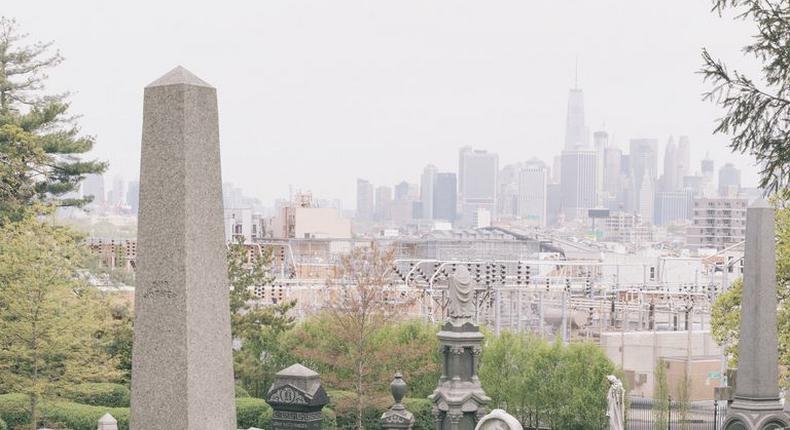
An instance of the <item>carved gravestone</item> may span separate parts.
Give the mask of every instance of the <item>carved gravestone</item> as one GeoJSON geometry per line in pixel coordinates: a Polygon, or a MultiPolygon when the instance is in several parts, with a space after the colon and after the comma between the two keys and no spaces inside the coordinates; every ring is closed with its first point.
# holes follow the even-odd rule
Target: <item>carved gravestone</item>
{"type": "Polygon", "coordinates": [[[501,409],[496,409],[486,415],[480,420],[474,430],[523,430],[521,423],[514,417],[510,415],[501,409]]]}
{"type": "Polygon", "coordinates": [[[117,421],[111,414],[107,413],[98,419],[98,423],[97,430],[118,430],[118,426],[117,421]]]}
{"type": "Polygon", "coordinates": [[[326,393],[321,384],[319,374],[312,370],[300,364],[295,364],[275,374],[275,379],[267,395],[266,401],[273,408],[272,421],[272,430],[278,430],[299,429],[304,430],[320,430],[322,417],[321,410],[329,401],[326,393]]]}
{"type": "Polygon", "coordinates": [[[399,429],[410,430],[415,422],[414,416],[401,402],[407,391],[407,386],[400,373],[396,373],[393,380],[390,385],[391,390],[395,403],[390,409],[383,413],[380,419],[381,426],[384,430],[399,429]]]}
{"type": "Polygon", "coordinates": [[[440,343],[440,351],[442,355],[442,373],[436,389],[429,397],[433,404],[432,408],[436,430],[473,430],[478,422],[486,413],[486,406],[491,400],[482,389],[477,373],[483,335],[474,321],[475,310],[474,297],[474,287],[471,276],[465,266],[459,265],[449,281],[448,290],[448,316],[444,325],[437,335],[440,343]]]}

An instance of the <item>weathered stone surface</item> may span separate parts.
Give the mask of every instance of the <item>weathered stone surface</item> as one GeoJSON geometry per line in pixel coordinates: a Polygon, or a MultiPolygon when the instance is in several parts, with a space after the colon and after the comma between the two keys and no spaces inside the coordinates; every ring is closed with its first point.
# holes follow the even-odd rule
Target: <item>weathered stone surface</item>
{"type": "MultiPolygon", "coordinates": [[[[491,401],[482,388],[477,374],[483,336],[477,325],[469,321],[469,302],[464,299],[468,294],[450,293],[448,308],[460,310],[455,313],[450,313],[441,331],[437,334],[440,344],[440,351],[442,355],[442,373],[436,389],[429,397],[433,404],[433,413],[437,430],[473,430],[477,422],[486,412],[486,405],[491,401]]],[[[465,267],[459,266],[448,282],[454,287],[462,286],[464,290],[474,290],[465,267]]]]}
{"type": "Polygon", "coordinates": [[[480,420],[474,430],[523,430],[523,427],[517,419],[501,409],[495,409],[480,419],[480,420]]]}
{"type": "Polygon", "coordinates": [[[225,254],[216,90],[180,66],[145,88],[139,209],[137,285],[136,291],[130,429],[135,430],[236,430],[229,310],[229,295],[225,254]]]}
{"type": "Polygon", "coordinates": [[[733,404],[728,408],[724,429],[749,429],[784,428],[790,424],[787,415],[783,412],[779,399],[778,374],[777,326],[776,313],[777,303],[776,290],[775,211],[767,202],[762,200],[755,203],[747,209],[746,241],[744,259],[744,277],[739,345],[739,363],[733,404]]]}
{"type": "Polygon", "coordinates": [[[391,392],[396,403],[381,415],[380,421],[381,425],[384,430],[395,430],[397,429],[410,430],[415,422],[415,416],[402,404],[402,400],[406,393],[408,388],[399,371],[395,375],[393,380],[390,385],[391,392]]]}
{"type": "Polygon", "coordinates": [[[268,392],[266,402],[273,408],[272,421],[273,430],[299,429],[306,430],[319,430],[321,425],[321,409],[330,402],[321,383],[319,374],[312,370],[300,364],[294,364],[276,374],[274,382],[268,392]]]}
{"type": "Polygon", "coordinates": [[[98,421],[98,425],[97,430],[118,430],[117,420],[110,414],[106,412],[98,421]]]}

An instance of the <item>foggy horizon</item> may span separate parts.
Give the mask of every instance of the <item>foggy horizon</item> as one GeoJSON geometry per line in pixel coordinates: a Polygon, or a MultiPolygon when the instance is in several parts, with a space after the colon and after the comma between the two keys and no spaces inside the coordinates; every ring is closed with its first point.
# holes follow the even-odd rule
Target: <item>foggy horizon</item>
{"type": "Polygon", "coordinates": [[[711,2],[676,0],[654,4],[614,1],[529,5],[514,1],[487,3],[456,1],[379,3],[346,1],[328,3],[279,1],[240,7],[179,11],[185,4],[108,5],[94,0],[75,6],[52,2],[8,5],[2,14],[17,20],[22,32],[31,34],[26,43],[51,40],[67,61],[49,72],[48,90],[71,91],[72,112],[80,114],[82,131],[98,138],[92,157],[109,161],[106,186],[119,174],[127,181],[137,178],[139,167],[143,87],[180,64],[218,89],[223,178],[269,206],[275,198],[287,198],[289,189],[311,191],[316,199],[341,199],[346,209],[355,207],[356,178],[366,178],[376,186],[392,186],[403,180],[417,184],[424,165],[433,164],[441,171],[457,172],[459,147],[470,146],[499,154],[500,167],[536,157],[550,165],[563,148],[568,90],[574,86],[577,58],[579,87],[583,89],[588,131],[607,130],[612,143],[626,151],[631,138],[658,138],[660,160],[669,137],[690,136],[692,173],[699,171],[699,161],[708,152],[718,168],[730,161],[743,171],[743,186],[756,186],[757,176],[751,157],[730,153],[726,136],[713,136],[714,120],[723,114],[718,106],[700,99],[707,87],[699,73],[702,46],[748,74],[759,67],[739,52],[754,30],[749,24],[710,13],[711,2]],[[42,3],[52,12],[41,15],[42,3]]]}

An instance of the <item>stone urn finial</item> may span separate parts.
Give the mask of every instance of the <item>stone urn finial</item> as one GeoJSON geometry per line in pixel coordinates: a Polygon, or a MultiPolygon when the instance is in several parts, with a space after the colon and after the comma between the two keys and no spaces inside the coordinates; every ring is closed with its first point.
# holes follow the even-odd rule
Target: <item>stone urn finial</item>
{"type": "Polygon", "coordinates": [[[396,372],[390,385],[391,393],[396,403],[382,415],[380,422],[384,430],[410,430],[414,423],[415,419],[413,414],[407,410],[405,406],[401,403],[408,389],[408,387],[400,372],[396,372]]]}
{"type": "Polygon", "coordinates": [[[408,387],[402,376],[401,372],[395,372],[394,378],[390,384],[390,389],[396,405],[401,405],[401,402],[407,391],[408,387]]]}

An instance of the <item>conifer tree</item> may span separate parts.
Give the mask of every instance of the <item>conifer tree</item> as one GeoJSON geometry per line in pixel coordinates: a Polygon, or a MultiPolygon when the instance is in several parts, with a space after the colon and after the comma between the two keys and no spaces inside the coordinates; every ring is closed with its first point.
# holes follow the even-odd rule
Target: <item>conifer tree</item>
{"type": "Polygon", "coordinates": [[[46,72],[61,63],[63,59],[59,52],[51,52],[52,43],[37,42],[30,45],[25,43],[27,35],[20,32],[15,20],[0,16],[0,223],[3,218],[19,219],[35,207],[50,206],[79,206],[89,202],[91,198],[68,198],[69,193],[78,190],[80,181],[88,174],[104,172],[107,163],[94,160],[85,160],[81,157],[91,150],[94,144],[94,137],[82,134],[74,116],[69,111],[68,94],[45,94],[46,72]]]}

